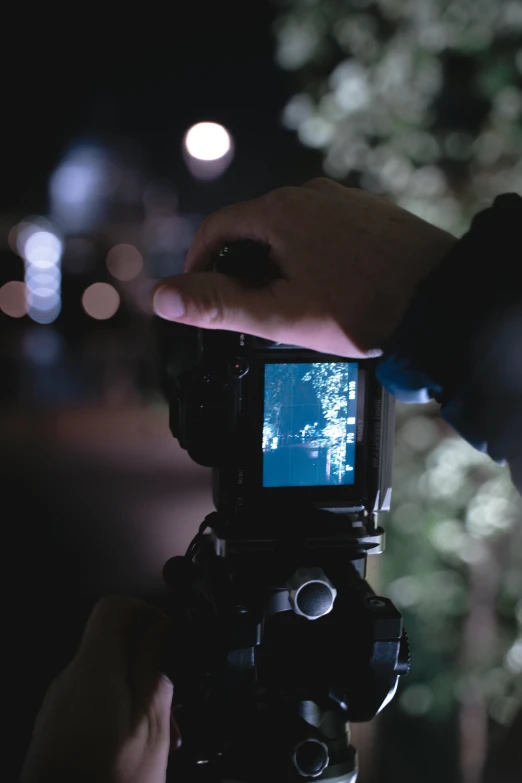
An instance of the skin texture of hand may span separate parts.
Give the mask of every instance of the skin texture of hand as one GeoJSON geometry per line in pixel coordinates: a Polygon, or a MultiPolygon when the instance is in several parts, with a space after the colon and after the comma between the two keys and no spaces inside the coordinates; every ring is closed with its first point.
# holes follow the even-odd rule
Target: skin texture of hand
{"type": "MultiPolygon", "coordinates": [[[[51,684],[37,718],[30,747],[22,770],[21,783],[135,783],[164,783],[171,736],[171,707],[173,687],[169,679],[162,674],[160,668],[163,641],[169,619],[153,607],[135,599],[115,596],[102,599],[95,607],[87,624],[79,651],[71,663],[51,684]]],[[[174,735],[174,745],[179,736],[174,735]]]]}
{"type": "Polygon", "coordinates": [[[440,261],[457,240],[450,234],[424,221],[383,198],[357,189],[348,188],[321,177],[299,187],[283,187],[256,199],[219,210],[203,222],[188,253],[183,274],[163,280],[154,291],[154,310],[161,317],[200,327],[243,332],[279,342],[347,357],[360,358],[379,354],[399,323],[419,283],[440,261]],[[235,279],[211,271],[212,257],[223,245],[244,239],[254,240],[269,245],[271,257],[283,275],[262,289],[252,289],[235,279]],[[179,292],[184,315],[179,316],[179,298],[172,295],[179,292]]]}

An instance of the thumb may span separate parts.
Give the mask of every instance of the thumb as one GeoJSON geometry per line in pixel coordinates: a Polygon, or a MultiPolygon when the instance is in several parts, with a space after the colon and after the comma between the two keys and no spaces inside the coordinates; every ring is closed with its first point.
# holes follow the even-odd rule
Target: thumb
{"type": "Polygon", "coordinates": [[[153,294],[153,307],[156,314],[162,318],[204,328],[242,332],[261,337],[281,341],[286,325],[289,321],[287,301],[284,290],[287,281],[283,279],[274,280],[264,288],[252,288],[234,278],[215,272],[200,272],[196,273],[185,273],[162,281],[153,294]]]}

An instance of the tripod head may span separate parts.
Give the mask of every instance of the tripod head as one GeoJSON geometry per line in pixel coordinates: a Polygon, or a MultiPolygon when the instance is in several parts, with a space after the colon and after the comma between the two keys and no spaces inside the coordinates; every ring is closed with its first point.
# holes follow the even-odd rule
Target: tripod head
{"type": "MultiPolygon", "coordinates": [[[[392,399],[377,382],[371,361],[356,362],[238,334],[162,323],[162,350],[165,390],[169,400],[172,432],[196,462],[213,467],[213,492],[216,511],[208,515],[184,557],[172,558],[165,566],[164,579],[172,590],[173,642],[168,655],[167,672],[175,683],[175,712],[184,742],[171,764],[183,781],[301,781],[305,780],[356,781],[356,752],[350,743],[349,722],[370,720],[393,698],[399,677],[409,669],[409,651],[400,613],[388,598],[376,596],[365,579],[367,555],[383,551],[384,533],[377,520],[389,507],[394,416],[392,399]]],[[[265,284],[275,271],[264,248],[249,242],[225,248],[215,262],[215,270],[240,276],[245,285],[265,284]]]]}

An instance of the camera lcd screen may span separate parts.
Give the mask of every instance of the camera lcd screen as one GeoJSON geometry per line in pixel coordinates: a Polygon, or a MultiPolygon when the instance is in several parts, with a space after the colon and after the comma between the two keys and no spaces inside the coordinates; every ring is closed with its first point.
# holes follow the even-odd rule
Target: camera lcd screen
{"type": "Polygon", "coordinates": [[[355,472],[358,362],[324,362],[320,363],[265,363],[262,448],[263,454],[263,487],[329,486],[355,484],[355,472]]]}

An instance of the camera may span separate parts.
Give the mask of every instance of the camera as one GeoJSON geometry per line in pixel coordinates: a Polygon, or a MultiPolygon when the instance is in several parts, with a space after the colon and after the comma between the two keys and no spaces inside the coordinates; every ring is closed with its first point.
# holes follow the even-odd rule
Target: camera
{"type": "MultiPolygon", "coordinates": [[[[384,532],[378,523],[380,513],[390,510],[395,401],[375,378],[375,360],[353,360],[230,331],[200,328],[162,321],[159,328],[163,390],[169,402],[171,432],[195,463],[212,468],[214,511],[207,516],[184,557],[170,558],[163,575],[173,594],[173,641],[167,673],[176,684],[176,716],[184,742],[173,761],[179,778],[196,781],[202,764],[213,774],[209,779],[257,783],[270,778],[300,782],[303,778],[353,783],[357,776],[356,751],[350,743],[349,722],[371,720],[393,697],[400,677],[409,671],[409,648],[400,613],[388,598],[376,595],[365,579],[367,555],[383,552],[384,532]]],[[[235,277],[242,286],[263,286],[280,273],[265,246],[241,241],[223,248],[214,260],[213,271],[235,277]]]]}
{"type": "MultiPolygon", "coordinates": [[[[272,537],[275,509],[327,510],[334,513],[367,515],[388,511],[391,498],[391,478],[394,429],[394,400],[375,378],[375,360],[349,360],[240,333],[171,324],[171,337],[164,336],[164,387],[170,403],[170,429],[195,463],[213,468],[213,500],[216,508],[242,537],[272,537]]],[[[241,259],[252,281],[261,264],[246,266],[245,256],[251,258],[255,248],[259,259],[259,245],[241,243],[222,249],[215,262],[215,270],[237,271],[241,259]]]]}

